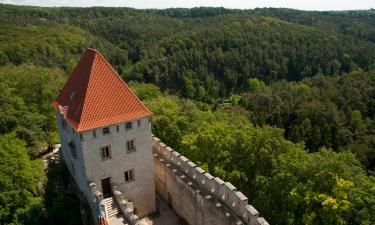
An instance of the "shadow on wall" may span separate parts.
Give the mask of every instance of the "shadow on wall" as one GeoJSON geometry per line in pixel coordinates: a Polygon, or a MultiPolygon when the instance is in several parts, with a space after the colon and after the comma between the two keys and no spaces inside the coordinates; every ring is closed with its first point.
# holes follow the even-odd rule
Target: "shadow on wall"
{"type": "Polygon", "coordinates": [[[165,202],[157,193],[156,197],[157,213],[154,214],[149,216],[150,220],[151,220],[153,225],[188,225],[188,223],[182,218],[178,216],[167,202],[165,202]]]}

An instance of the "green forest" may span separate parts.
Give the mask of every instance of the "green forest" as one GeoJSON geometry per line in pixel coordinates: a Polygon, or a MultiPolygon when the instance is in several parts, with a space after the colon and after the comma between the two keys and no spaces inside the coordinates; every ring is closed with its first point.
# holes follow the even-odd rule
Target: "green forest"
{"type": "Polygon", "coordinates": [[[96,48],[106,57],[122,77],[153,112],[152,132],[163,141],[214,175],[232,183],[249,198],[250,202],[270,224],[343,225],[355,224],[368,225],[375,223],[375,10],[318,12],[268,8],[245,10],[218,8],[171,9],[159,10],[140,10],[129,8],[52,8],[0,5],[0,224],[62,224],[80,224],[79,200],[65,193],[70,177],[62,164],[51,165],[46,172],[39,157],[43,150],[59,142],[52,103],[86,48],[96,48]]]}

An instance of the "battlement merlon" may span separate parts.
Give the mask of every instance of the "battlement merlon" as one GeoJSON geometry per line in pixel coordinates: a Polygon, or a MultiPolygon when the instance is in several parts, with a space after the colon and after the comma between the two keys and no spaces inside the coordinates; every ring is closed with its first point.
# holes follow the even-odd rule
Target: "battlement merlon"
{"type": "Polygon", "coordinates": [[[248,204],[248,198],[233,185],[229,182],[225,182],[219,178],[213,176],[202,169],[192,162],[187,158],[174,150],[172,148],[161,142],[159,138],[152,136],[152,149],[154,154],[163,158],[165,163],[173,165],[181,171],[187,176],[198,184],[200,189],[201,189],[218,199],[238,215],[239,215],[246,224],[253,225],[268,225],[268,222],[264,218],[259,216],[259,212],[251,205],[248,204]]]}

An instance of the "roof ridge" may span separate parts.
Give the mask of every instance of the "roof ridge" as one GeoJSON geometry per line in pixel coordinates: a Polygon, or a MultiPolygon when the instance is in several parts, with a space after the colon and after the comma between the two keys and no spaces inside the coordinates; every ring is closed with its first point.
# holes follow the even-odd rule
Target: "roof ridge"
{"type": "MultiPolygon", "coordinates": [[[[89,65],[89,77],[87,82],[86,91],[85,89],[83,99],[80,104],[81,106],[82,104],[81,116],[80,114],[79,120],[75,123],[79,126],[76,127],[76,130],[78,130],[80,129],[82,116],[84,112],[85,108],[87,108],[84,103],[86,101],[87,95],[90,85],[92,78],[92,76],[91,76],[94,63],[96,54],[98,53],[97,50],[96,50],[92,48],[89,48],[85,51],[93,51],[93,60],[91,60],[91,65],[89,65]]],[[[84,56],[83,54],[82,59],[84,56]]]]}
{"type": "MultiPolygon", "coordinates": [[[[99,52],[92,48],[89,48],[85,51],[93,51],[93,60],[91,60],[91,65],[89,67],[89,80],[88,78],[87,82],[86,91],[85,89],[83,99],[80,105],[82,105],[81,116],[79,117],[79,121],[77,122],[78,126],[77,125],[77,130],[79,130],[82,125],[81,123],[82,115],[84,115],[85,109],[87,109],[87,105],[83,103],[87,100],[86,99],[88,94],[87,94],[90,87],[90,86],[92,79],[92,71],[96,55],[99,54],[97,53],[99,52]]],[[[83,55],[82,57],[84,57],[83,55]]]]}

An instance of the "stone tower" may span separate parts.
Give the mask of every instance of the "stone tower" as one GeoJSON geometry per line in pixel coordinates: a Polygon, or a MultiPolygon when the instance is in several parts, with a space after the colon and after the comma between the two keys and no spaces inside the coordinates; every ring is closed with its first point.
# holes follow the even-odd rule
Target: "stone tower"
{"type": "Polygon", "coordinates": [[[67,167],[74,178],[79,188],[87,199],[92,209],[94,208],[93,201],[95,193],[101,192],[105,198],[111,196],[114,185],[134,203],[137,214],[141,217],[155,211],[155,193],[153,155],[151,148],[151,129],[150,118],[152,114],[142,103],[99,52],[93,49],[87,49],[77,65],[57,98],[53,103],[55,109],[62,147],[62,154],[67,167]]]}

